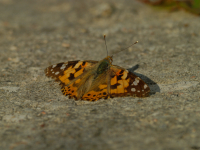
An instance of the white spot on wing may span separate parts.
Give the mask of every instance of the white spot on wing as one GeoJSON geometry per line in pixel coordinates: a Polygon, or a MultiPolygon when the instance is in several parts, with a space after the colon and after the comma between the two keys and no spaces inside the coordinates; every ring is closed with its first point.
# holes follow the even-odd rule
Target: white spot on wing
{"type": "Polygon", "coordinates": [[[58,75],[59,73],[60,72],[56,72],[55,75],[58,75]]]}
{"type": "Polygon", "coordinates": [[[135,88],[131,88],[131,91],[134,92],[137,90],[135,88]]]}
{"type": "Polygon", "coordinates": [[[145,83],[144,88],[145,89],[148,87],[145,83]]]}
{"type": "Polygon", "coordinates": [[[135,78],[135,80],[138,84],[139,82],[139,78],[135,78]]]}
{"type": "Polygon", "coordinates": [[[64,70],[67,64],[63,64],[60,69],[63,70],[64,70]]]}
{"type": "Polygon", "coordinates": [[[139,84],[135,81],[131,84],[137,86],[139,84]]]}
{"type": "Polygon", "coordinates": [[[58,65],[53,65],[52,68],[54,68],[58,65]]]}
{"type": "Polygon", "coordinates": [[[136,91],[139,92],[140,92],[140,90],[136,91]]]}
{"type": "Polygon", "coordinates": [[[135,78],[135,81],[131,84],[137,86],[140,80],[138,79],[140,78],[135,78]]]}

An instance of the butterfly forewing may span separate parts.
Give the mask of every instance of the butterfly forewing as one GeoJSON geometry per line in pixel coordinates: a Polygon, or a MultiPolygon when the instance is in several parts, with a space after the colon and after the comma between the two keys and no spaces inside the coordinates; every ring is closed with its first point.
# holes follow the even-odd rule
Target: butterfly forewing
{"type": "Polygon", "coordinates": [[[59,77],[64,75],[64,72],[67,70],[71,71],[72,73],[74,69],[70,69],[72,68],[80,61],[71,61],[69,62],[64,62],[49,66],[49,67],[45,69],[45,72],[46,76],[50,77],[56,80],[56,81],[60,81],[59,77]]]}
{"type": "Polygon", "coordinates": [[[117,97],[128,96],[145,97],[149,95],[150,90],[147,84],[142,80],[134,74],[118,66],[113,66],[112,65],[111,70],[113,70],[114,74],[114,76],[112,72],[110,83],[110,93],[111,97],[117,97]]]}
{"type": "Polygon", "coordinates": [[[125,88],[127,92],[126,95],[129,95],[129,92],[131,96],[141,97],[145,97],[149,96],[150,89],[146,83],[141,79],[134,74],[130,72],[129,72],[127,77],[127,81],[129,81],[129,86],[126,88],[125,88]]]}
{"type": "Polygon", "coordinates": [[[98,61],[68,61],[70,62],[66,62],[55,64],[57,65],[52,65],[45,69],[46,76],[50,77],[56,80],[57,81],[61,81],[61,82],[66,84],[66,85],[71,81],[84,73],[90,68],[94,66],[97,62],[98,61]]]}
{"type": "Polygon", "coordinates": [[[75,97],[73,98],[77,99],[77,91],[80,84],[81,78],[84,74],[87,74],[88,70],[90,70],[96,65],[97,61],[93,61],[87,60],[89,61],[72,61],[61,63],[55,64],[57,65],[52,65],[45,69],[45,72],[46,76],[50,77],[56,80],[56,81],[60,81],[61,89],[64,95],[68,95],[71,97],[75,97]]]}
{"type": "Polygon", "coordinates": [[[93,81],[87,91],[82,97],[81,99],[83,100],[94,101],[98,100],[99,99],[104,98],[104,99],[108,98],[108,89],[110,85],[108,84],[109,78],[107,70],[106,72],[105,72],[101,74],[96,77],[95,76],[95,74],[92,76],[93,78],[92,82],[93,81]],[[95,77],[95,81],[94,78],[94,76],[95,77]]]}

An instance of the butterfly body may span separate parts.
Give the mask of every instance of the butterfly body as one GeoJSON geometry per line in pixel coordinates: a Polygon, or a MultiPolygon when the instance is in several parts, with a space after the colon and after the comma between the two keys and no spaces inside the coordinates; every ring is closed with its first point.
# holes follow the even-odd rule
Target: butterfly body
{"type": "Polygon", "coordinates": [[[150,90],[147,84],[134,74],[123,68],[112,64],[112,57],[109,56],[98,62],[90,60],[82,61],[71,61],[50,66],[45,69],[46,76],[50,77],[56,80],[56,81],[60,81],[61,89],[64,95],[69,95],[69,98],[74,98],[75,100],[82,99],[82,100],[95,101],[103,98],[105,99],[115,97],[131,96],[136,97],[148,97],[150,90]]]}

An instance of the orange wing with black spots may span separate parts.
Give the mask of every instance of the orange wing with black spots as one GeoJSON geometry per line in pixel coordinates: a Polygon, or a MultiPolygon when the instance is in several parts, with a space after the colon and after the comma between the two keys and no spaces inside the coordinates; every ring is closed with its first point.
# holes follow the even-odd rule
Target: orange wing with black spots
{"type": "Polygon", "coordinates": [[[45,73],[47,77],[50,77],[56,80],[56,81],[60,81],[61,89],[64,95],[68,95],[71,97],[69,98],[73,97],[76,99],[77,95],[77,91],[78,87],[77,85],[81,80],[82,76],[94,67],[98,62],[98,61],[87,60],[85,61],[71,61],[67,62],[59,63],[55,65],[52,65],[45,69],[45,73]]]}
{"type": "Polygon", "coordinates": [[[150,89],[146,83],[134,74],[125,69],[122,68],[118,66],[113,66],[109,69],[114,72],[111,76],[110,87],[110,96],[113,97],[122,97],[126,96],[141,97],[145,97],[149,96],[150,89]]]}
{"type": "Polygon", "coordinates": [[[90,86],[86,92],[85,92],[81,98],[83,100],[94,101],[98,100],[102,98],[106,99],[109,98],[109,94],[108,90],[110,85],[109,84],[110,77],[109,72],[110,71],[105,71],[104,73],[98,76],[97,75],[96,79],[94,75],[90,77],[94,79],[95,78],[95,80],[93,80],[93,81],[90,85],[90,86]]]}
{"type": "Polygon", "coordinates": [[[71,61],[67,62],[59,63],[55,65],[52,65],[45,69],[45,73],[47,77],[50,77],[56,80],[56,81],[60,81],[66,85],[68,85],[71,81],[75,79],[84,73],[92,67],[97,63],[98,63],[98,61],[94,61],[90,60],[86,61],[82,61],[76,60],[78,61],[71,61]]]}
{"type": "Polygon", "coordinates": [[[125,69],[118,66],[112,65],[112,57],[109,56],[98,62],[96,61],[72,61],[64,63],[60,63],[56,65],[52,65],[45,70],[46,76],[51,77],[57,81],[60,81],[61,89],[64,95],[69,95],[69,98],[73,98],[76,100],[81,99],[83,100],[94,101],[98,100],[102,98],[107,99],[107,98],[127,96],[140,97],[145,97],[149,95],[150,90],[147,84],[138,77],[132,73],[125,69]]]}
{"type": "Polygon", "coordinates": [[[134,74],[125,69],[114,65],[110,67],[110,68],[105,74],[100,76],[97,82],[98,83],[93,83],[93,84],[87,93],[84,94],[81,99],[83,100],[94,101],[95,101],[102,98],[107,99],[107,98],[120,97],[130,96],[137,97],[145,97],[149,96],[150,89],[146,83],[134,74]],[[103,79],[105,80],[100,80],[103,79]]]}

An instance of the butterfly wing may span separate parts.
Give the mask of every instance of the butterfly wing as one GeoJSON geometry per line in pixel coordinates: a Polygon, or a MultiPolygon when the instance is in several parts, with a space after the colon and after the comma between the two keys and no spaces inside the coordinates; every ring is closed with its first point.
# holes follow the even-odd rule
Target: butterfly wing
{"type": "Polygon", "coordinates": [[[98,77],[92,84],[88,92],[83,95],[81,99],[85,100],[94,101],[95,101],[102,98],[106,99],[110,97],[122,97],[126,96],[141,97],[146,97],[149,95],[150,89],[146,83],[134,74],[125,69],[118,66],[112,65],[108,71],[98,77]]]}
{"type": "Polygon", "coordinates": [[[130,72],[127,70],[118,66],[113,65],[110,69],[111,69],[112,73],[111,75],[110,86],[110,93],[111,97],[131,96],[138,97],[146,97],[149,95],[150,91],[150,89],[146,83],[141,79],[131,72],[130,72]]]}
{"type": "Polygon", "coordinates": [[[52,65],[45,69],[45,73],[47,77],[50,77],[56,80],[56,81],[60,81],[66,85],[67,85],[72,81],[75,79],[78,79],[78,77],[94,66],[99,61],[94,61],[90,60],[82,61],[76,60],[78,61],[71,61],[67,62],[59,63],[55,65],[52,65]]]}
{"type": "Polygon", "coordinates": [[[104,71],[103,73],[97,75],[96,72],[97,69],[101,63],[97,61],[68,61],[70,62],[61,63],[54,65],[50,66],[45,69],[46,76],[50,77],[56,80],[61,82],[61,89],[64,95],[69,95],[69,98],[75,98],[76,100],[81,98],[82,100],[95,101],[102,98],[106,99],[112,97],[134,96],[139,97],[145,97],[149,95],[150,90],[147,84],[142,80],[134,74],[125,69],[118,66],[113,65],[109,65],[109,69],[104,71]]]}
{"type": "Polygon", "coordinates": [[[75,97],[76,100],[77,98],[78,93],[77,91],[81,85],[82,84],[84,84],[84,82],[81,82],[81,78],[87,74],[89,70],[93,70],[91,69],[99,62],[97,61],[87,60],[85,61],[72,61],[60,63],[56,64],[57,65],[52,65],[45,69],[45,73],[47,77],[50,77],[56,80],[56,81],[60,81],[61,89],[64,95],[69,95],[71,99],[71,97],[75,97]]]}
{"type": "Polygon", "coordinates": [[[102,98],[107,99],[109,96],[109,91],[108,93],[109,89],[108,91],[109,87],[109,83],[108,85],[110,77],[109,75],[109,71],[105,71],[105,72],[101,74],[96,77],[94,75],[90,77],[93,78],[92,83],[90,85],[89,89],[85,92],[81,98],[82,100],[95,101],[102,98]]]}

